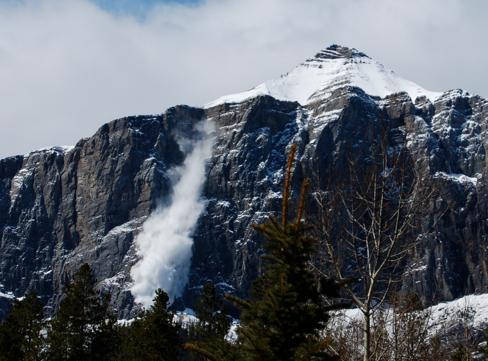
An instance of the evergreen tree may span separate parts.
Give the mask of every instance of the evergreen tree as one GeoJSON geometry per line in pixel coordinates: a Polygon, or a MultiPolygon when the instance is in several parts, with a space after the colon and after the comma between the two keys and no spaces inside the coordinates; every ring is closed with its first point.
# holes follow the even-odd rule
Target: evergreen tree
{"type": "Polygon", "coordinates": [[[125,339],[121,347],[121,352],[119,356],[120,360],[133,360],[150,361],[154,360],[163,361],[172,361],[177,359],[180,351],[181,343],[178,333],[181,325],[174,320],[175,312],[169,309],[169,298],[166,292],[158,288],[153,305],[150,310],[142,312],[132,323],[125,339]]]}
{"type": "MultiPolygon", "coordinates": [[[[196,302],[193,305],[198,321],[188,327],[188,335],[186,336],[190,349],[192,344],[197,344],[201,347],[211,350],[213,352],[229,353],[230,345],[227,344],[226,337],[230,328],[230,320],[228,314],[228,308],[224,303],[222,297],[218,295],[215,287],[213,283],[207,283],[196,302]]],[[[194,359],[201,358],[198,354],[192,353],[190,358],[194,359]]]]}
{"type": "Polygon", "coordinates": [[[315,238],[305,236],[309,228],[302,220],[302,216],[307,188],[309,181],[305,181],[295,223],[288,222],[288,213],[290,178],[296,146],[293,146],[289,161],[283,199],[283,218],[281,224],[271,217],[268,223],[253,228],[264,235],[267,241],[262,247],[266,253],[263,258],[267,263],[264,275],[254,282],[251,299],[246,301],[231,295],[224,296],[243,309],[240,319],[237,342],[230,352],[217,352],[203,345],[193,344],[186,347],[212,360],[264,360],[268,361],[323,360],[334,360],[338,358],[328,354],[325,349],[332,341],[321,337],[320,332],[329,318],[328,311],[345,305],[322,307],[322,296],[331,297],[338,296],[340,285],[332,280],[322,280],[320,290],[316,287],[314,277],[307,267],[307,258],[314,250],[315,238]]]}
{"type": "Polygon", "coordinates": [[[451,356],[451,361],[468,361],[472,360],[472,358],[470,352],[466,350],[466,349],[462,343],[460,341],[456,350],[451,356]]]}
{"type": "Polygon", "coordinates": [[[194,310],[199,321],[197,324],[197,333],[201,335],[202,338],[211,338],[216,335],[219,338],[224,338],[227,334],[230,327],[230,323],[228,315],[228,308],[223,302],[222,297],[219,296],[213,283],[207,283],[194,305],[194,310]]]}
{"type": "Polygon", "coordinates": [[[70,284],[66,285],[64,290],[66,297],[61,302],[55,317],[50,323],[47,341],[49,345],[49,359],[53,361],[62,360],[91,361],[106,360],[114,353],[117,347],[118,338],[117,321],[115,316],[108,310],[110,298],[108,294],[100,296],[94,289],[96,282],[92,275],[92,270],[86,262],[79,270],[70,284]]]}
{"type": "Polygon", "coordinates": [[[484,355],[487,360],[488,358],[488,327],[486,330],[485,328],[484,336],[486,344],[484,347],[478,347],[478,350],[484,355]]]}
{"type": "Polygon", "coordinates": [[[36,295],[34,290],[25,295],[22,301],[16,300],[11,311],[4,321],[0,326],[0,361],[31,360],[39,360],[40,358],[44,340],[41,334],[43,314],[43,307],[36,295]]]}

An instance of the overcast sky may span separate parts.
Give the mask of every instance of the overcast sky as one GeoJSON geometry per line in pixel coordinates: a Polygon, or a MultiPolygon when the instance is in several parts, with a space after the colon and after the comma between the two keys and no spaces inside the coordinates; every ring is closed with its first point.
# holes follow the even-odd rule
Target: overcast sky
{"type": "Polygon", "coordinates": [[[486,39],[488,32],[488,1],[484,0],[200,0],[165,1],[143,0],[0,0],[0,158],[54,145],[73,145],[81,138],[90,136],[104,123],[127,115],[163,113],[166,108],[178,104],[200,106],[223,95],[244,91],[290,70],[321,49],[335,43],[360,50],[392,70],[398,75],[433,91],[443,91],[459,87],[488,98],[488,43],[486,39]]]}

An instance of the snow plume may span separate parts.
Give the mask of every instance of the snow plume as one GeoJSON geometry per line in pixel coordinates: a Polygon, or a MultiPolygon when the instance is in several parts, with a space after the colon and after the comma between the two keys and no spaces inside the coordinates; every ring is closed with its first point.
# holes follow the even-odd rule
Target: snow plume
{"type": "Polygon", "coordinates": [[[205,208],[205,202],[201,197],[201,193],[205,180],[205,168],[206,162],[211,156],[213,138],[209,135],[214,131],[211,123],[205,121],[197,125],[198,134],[197,139],[179,139],[180,148],[187,154],[183,165],[170,171],[174,186],[171,199],[166,206],[162,206],[149,217],[144,224],[143,230],[136,240],[140,261],[132,267],[131,274],[134,281],[131,291],[136,301],[147,307],[152,304],[156,289],[160,288],[167,292],[171,300],[181,295],[187,282],[192,254],[193,233],[199,217],[205,208]]]}

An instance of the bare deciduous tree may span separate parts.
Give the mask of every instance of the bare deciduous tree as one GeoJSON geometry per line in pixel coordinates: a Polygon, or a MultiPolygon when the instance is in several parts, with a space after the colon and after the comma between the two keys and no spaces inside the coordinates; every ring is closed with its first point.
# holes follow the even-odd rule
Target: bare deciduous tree
{"type": "MultiPolygon", "coordinates": [[[[445,361],[452,352],[445,344],[447,340],[441,332],[432,332],[432,308],[421,309],[417,295],[404,297],[395,292],[389,299],[387,308],[376,309],[371,318],[371,359],[377,361],[415,361],[419,360],[440,361],[445,361]]],[[[356,361],[364,357],[364,350],[360,345],[363,340],[362,325],[362,317],[352,310],[335,314],[328,326],[326,336],[335,340],[331,347],[335,353],[343,361],[356,361]]]]}
{"type": "Polygon", "coordinates": [[[372,340],[372,313],[383,304],[393,284],[398,281],[404,261],[429,234],[445,211],[446,207],[445,202],[440,202],[440,179],[431,176],[429,169],[422,157],[414,158],[403,140],[397,141],[395,146],[390,146],[392,140],[387,131],[382,133],[378,142],[367,147],[350,147],[349,154],[344,157],[346,165],[341,171],[328,172],[326,191],[318,190],[313,193],[312,207],[316,208],[313,213],[319,240],[317,258],[309,262],[315,271],[325,273],[343,283],[345,291],[354,304],[363,313],[363,360],[367,361],[379,358],[372,356],[375,349],[372,340]],[[356,278],[357,282],[347,283],[350,278],[356,278]]]}

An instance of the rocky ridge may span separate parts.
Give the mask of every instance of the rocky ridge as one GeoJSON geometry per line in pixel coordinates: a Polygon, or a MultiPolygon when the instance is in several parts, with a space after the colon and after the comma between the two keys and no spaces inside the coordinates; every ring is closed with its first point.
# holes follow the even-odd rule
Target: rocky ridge
{"type": "Polygon", "coordinates": [[[317,172],[317,164],[334,163],[347,142],[354,144],[372,141],[379,131],[381,120],[406,134],[412,152],[427,154],[432,172],[446,179],[445,186],[454,204],[437,227],[437,237],[423,245],[408,261],[403,280],[404,289],[419,293],[423,299],[451,300],[466,293],[488,293],[487,235],[488,201],[486,150],[488,144],[487,124],[488,114],[487,100],[460,90],[432,93],[393,75],[390,71],[354,49],[333,46],[321,52],[281,78],[236,96],[224,97],[201,108],[180,105],[169,109],[160,115],[122,118],[103,125],[92,138],[80,140],[73,149],[50,148],[0,160],[0,307],[5,313],[12,296],[19,297],[32,288],[42,297],[48,314],[54,311],[60,300],[63,285],[82,263],[89,262],[95,272],[99,288],[112,293],[119,318],[131,318],[136,309],[129,290],[131,286],[130,269],[137,261],[135,241],[144,221],[172,191],[167,170],[182,163],[184,155],[178,144],[178,137],[189,136],[199,121],[213,122],[217,130],[216,144],[209,164],[204,194],[208,204],[196,227],[190,279],[183,297],[185,304],[190,305],[205,282],[212,281],[227,292],[246,295],[262,267],[260,259],[262,240],[249,226],[263,221],[271,214],[279,213],[286,155],[293,143],[298,143],[299,161],[293,175],[295,185],[317,172]],[[309,80],[325,74],[313,87],[300,85],[300,75],[309,80]],[[357,79],[360,74],[369,75],[367,81],[357,79]],[[365,86],[372,78],[381,81],[365,86]],[[396,88],[407,85],[403,92],[396,88]]]}

